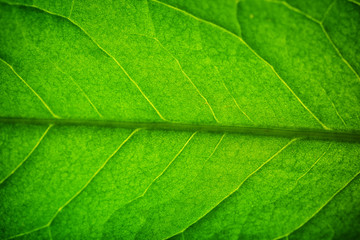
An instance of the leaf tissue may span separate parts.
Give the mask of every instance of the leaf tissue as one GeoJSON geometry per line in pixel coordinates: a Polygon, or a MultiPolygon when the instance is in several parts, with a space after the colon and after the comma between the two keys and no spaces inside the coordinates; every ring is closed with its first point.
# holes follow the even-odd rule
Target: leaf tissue
{"type": "Polygon", "coordinates": [[[145,0],[0,0],[0,239],[284,239],[360,239],[360,2],[355,0],[145,0]]]}

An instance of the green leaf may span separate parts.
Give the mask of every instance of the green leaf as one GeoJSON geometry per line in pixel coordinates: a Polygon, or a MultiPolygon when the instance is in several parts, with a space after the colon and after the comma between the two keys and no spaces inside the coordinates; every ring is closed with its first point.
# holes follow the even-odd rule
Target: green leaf
{"type": "Polygon", "coordinates": [[[360,123],[360,5],[357,0],[305,0],[226,0],[197,1],[173,0],[60,1],[0,0],[0,239],[302,239],[356,239],[360,237],[360,163],[359,159],[360,123]]]}

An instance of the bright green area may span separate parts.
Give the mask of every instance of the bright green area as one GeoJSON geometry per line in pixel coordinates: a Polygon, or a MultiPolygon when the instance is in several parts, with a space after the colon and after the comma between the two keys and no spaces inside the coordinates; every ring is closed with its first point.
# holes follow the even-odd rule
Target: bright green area
{"type": "Polygon", "coordinates": [[[356,1],[337,0],[333,1],[264,0],[192,1],[188,0],[60,1],[10,1],[0,0],[0,119],[7,119],[0,124],[0,239],[312,239],[360,239],[360,145],[353,141],[302,139],[290,135],[300,131],[317,133],[321,130],[336,134],[345,131],[356,134],[360,129],[360,4],[356,1]],[[249,127],[264,132],[264,136],[234,132],[239,127],[249,127]],[[162,122],[168,130],[152,129],[135,129],[139,122],[144,126],[162,122]],[[283,136],[272,130],[270,136],[264,131],[277,128],[294,130],[283,136]],[[202,128],[218,128],[217,132],[196,131],[202,128]],[[46,122],[56,119],[52,125],[34,123],[46,122]],[[191,126],[195,131],[189,131],[181,126],[191,126]],[[228,133],[218,131],[227,125],[228,133]],[[100,119],[102,125],[91,124],[100,119]]]}

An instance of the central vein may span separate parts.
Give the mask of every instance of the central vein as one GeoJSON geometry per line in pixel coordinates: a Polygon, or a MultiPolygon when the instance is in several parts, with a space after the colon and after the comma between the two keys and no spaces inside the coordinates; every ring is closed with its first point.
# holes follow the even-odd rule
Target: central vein
{"type": "Polygon", "coordinates": [[[271,128],[247,126],[231,125],[207,124],[186,123],[166,122],[131,122],[107,120],[91,120],[69,119],[42,119],[20,118],[0,118],[0,123],[10,123],[50,125],[50,124],[59,125],[73,125],[113,127],[124,128],[140,128],[158,130],[189,131],[199,131],[225,133],[223,132],[231,133],[253,135],[273,136],[295,138],[318,139],[339,141],[360,142],[360,131],[342,131],[315,129],[293,128],[271,128]]]}

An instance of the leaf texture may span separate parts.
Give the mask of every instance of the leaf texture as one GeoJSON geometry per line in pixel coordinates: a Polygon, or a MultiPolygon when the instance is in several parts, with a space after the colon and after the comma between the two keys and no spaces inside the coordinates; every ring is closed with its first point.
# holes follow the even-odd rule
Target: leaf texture
{"type": "Polygon", "coordinates": [[[356,239],[360,237],[360,164],[359,160],[360,120],[360,5],[356,0],[282,1],[278,0],[202,1],[172,0],[137,0],[95,1],[73,0],[52,1],[0,0],[0,239],[356,239]]]}

